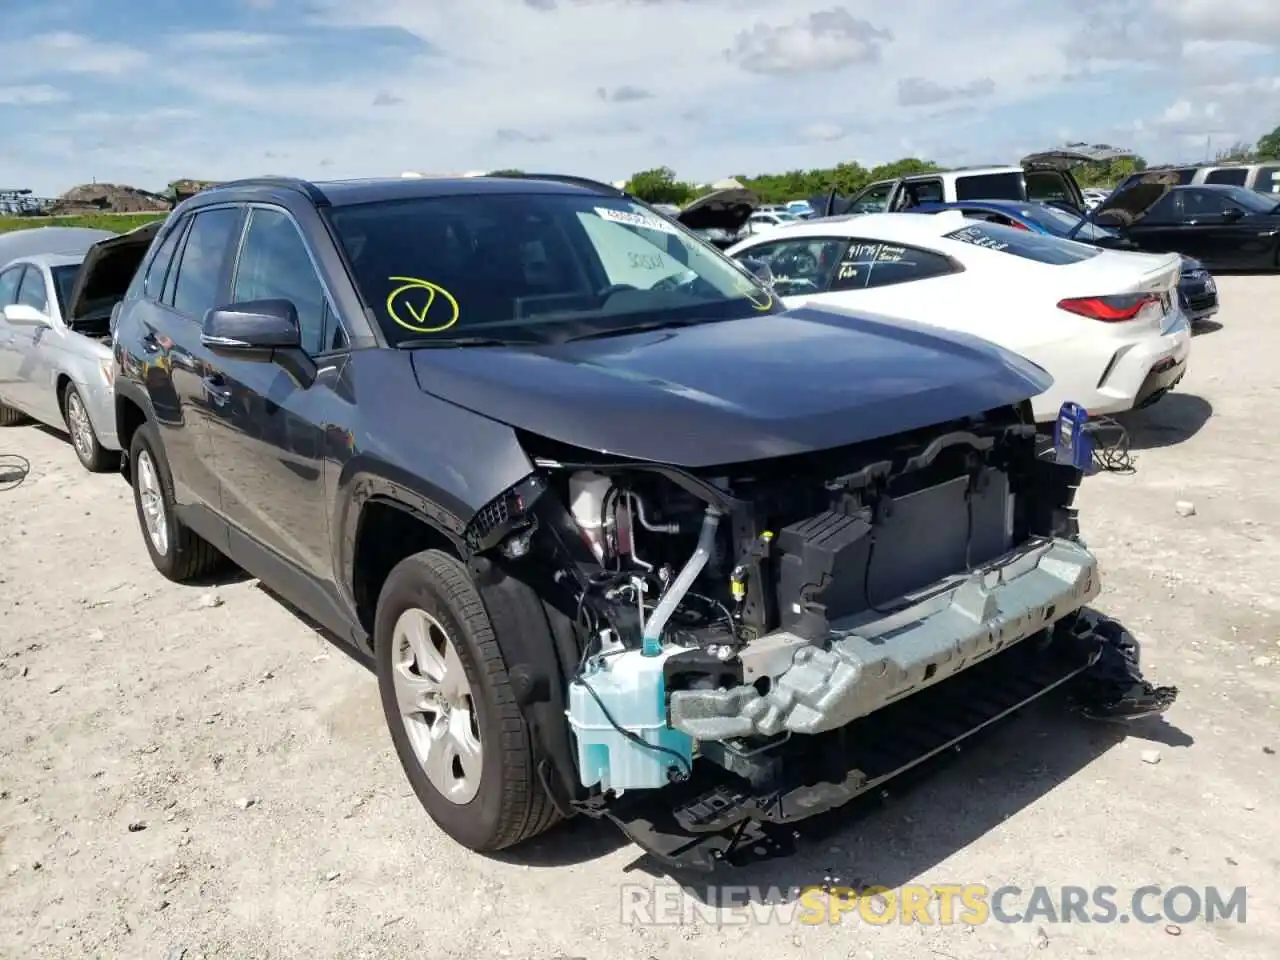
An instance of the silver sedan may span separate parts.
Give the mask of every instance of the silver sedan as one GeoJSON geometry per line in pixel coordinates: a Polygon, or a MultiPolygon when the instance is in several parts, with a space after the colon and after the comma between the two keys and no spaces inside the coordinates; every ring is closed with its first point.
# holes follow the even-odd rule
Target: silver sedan
{"type": "Polygon", "coordinates": [[[108,315],[94,315],[70,324],[64,320],[84,255],[35,254],[15,259],[0,269],[0,426],[18,423],[27,417],[70,433],[76,454],[86,469],[96,472],[119,468],[120,456],[114,417],[113,372],[108,315]]]}

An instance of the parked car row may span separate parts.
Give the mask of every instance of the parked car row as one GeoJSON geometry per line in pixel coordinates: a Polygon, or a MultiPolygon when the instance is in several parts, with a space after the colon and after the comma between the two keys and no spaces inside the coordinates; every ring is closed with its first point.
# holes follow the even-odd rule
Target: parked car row
{"type": "Polygon", "coordinates": [[[614,188],[573,177],[527,175],[318,183],[273,177],[220,184],[182,201],[163,222],[91,246],[70,282],[52,272],[71,263],[24,259],[4,269],[6,331],[30,329],[34,352],[12,348],[0,392],[6,410],[47,416],[91,382],[112,400],[96,442],[121,446],[144,544],[161,575],[188,583],[235,562],[321,624],[375,669],[390,739],[419,801],[448,836],[478,852],[511,847],[576,814],[610,819],[655,858],[688,867],[784,850],[796,821],[835,808],[1069,681],[1097,714],[1119,718],[1163,711],[1177,692],[1143,682],[1132,638],[1085,607],[1101,590],[1097,560],[1080,539],[1073,496],[1091,460],[1081,402],[1109,410],[1152,400],[1182,376],[1190,346],[1175,296],[1181,259],[1109,250],[949,212],[814,218],[724,253],[699,236],[743,212],[732,195],[667,217],[614,188]],[[51,358],[55,339],[98,366],[62,380],[51,358]],[[1045,453],[1043,420],[1058,419],[1054,448],[1045,453]]]}
{"type": "Polygon", "coordinates": [[[767,263],[777,292],[789,306],[822,303],[898,317],[979,336],[1033,360],[1053,376],[1053,386],[1032,401],[1038,422],[1053,422],[1064,402],[1081,403],[1094,415],[1119,413],[1157,401],[1183,377],[1190,353],[1191,329],[1176,296],[1182,260],[1175,254],[1152,256],[1107,250],[971,217],[959,209],[928,215],[915,213],[850,215],[814,220],[740,243],[727,251],[733,257],[767,263]]]}

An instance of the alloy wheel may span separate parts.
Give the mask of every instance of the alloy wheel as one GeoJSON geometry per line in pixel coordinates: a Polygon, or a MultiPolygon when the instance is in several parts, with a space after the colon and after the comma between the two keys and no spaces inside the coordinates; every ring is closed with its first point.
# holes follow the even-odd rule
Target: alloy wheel
{"type": "Polygon", "coordinates": [[[79,396],[74,389],[67,394],[66,407],[67,419],[74,447],[83,460],[87,462],[93,460],[96,441],[87,413],[79,396]]]}
{"type": "Polygon", "coordinates": [[[483,756],[474,698],[463,666],[452,639],[436,617],[418,608],[409,608],[399,617],[393,630],[393,682],[402,722],[417,760],[432,786],[444,797],[459,806],[470,802],[479,791],[483,756]]]}
{"type": "Polygon", "coordinates": [[[146,531],[156,552],[162,556],[167,555],[169,543],[169,533],[162,488],[156,467],[150,453],[143,449],[137,456],[136,470],[137,491],[146,531]]]}

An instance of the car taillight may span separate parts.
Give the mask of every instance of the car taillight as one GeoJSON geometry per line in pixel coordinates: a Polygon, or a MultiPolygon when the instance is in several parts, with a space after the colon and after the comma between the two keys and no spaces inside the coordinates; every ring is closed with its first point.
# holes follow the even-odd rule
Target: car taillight
{"type": "Polygon", "coordinates": [[[1070,298],[1059,301],[1058,308],[1078,315],[1104,322],[1125,322],[1133,319],[1149,304],[1159,303],[1161,299],[1160,295],[1153,293],[1128,294],[1098,297],[1070,298]]]}

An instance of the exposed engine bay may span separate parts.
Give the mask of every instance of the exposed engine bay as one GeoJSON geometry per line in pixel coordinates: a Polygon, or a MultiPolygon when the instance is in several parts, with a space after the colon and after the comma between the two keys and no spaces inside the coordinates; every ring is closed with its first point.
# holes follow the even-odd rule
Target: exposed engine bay
{"type": "MultiPolygon", "coordinates": [[[[619,462],[533,437],[521,437],[538,471],[475,518],[467,533],[471,547],[536,573],[544,592],[575,624],[577,661],[567,681],[567,719],[574,737],[582,809],[619,818],[637,796],[672,786],[690,798],[678,835],[707,833],[749,820],[786,821],[838,805],[871,782],[866,772],[848,768],[853,756],[845,737],[887,708],[909,702],[921,690],[960,679],[978,664],[1026,660],[1025,641],[1058,645],[1050,658],[1063,669],[1032,685],[1035,697],[1095,662],[1099,645],[1078,614],[1101,590],[1096,560],[1079,540],[1072,503],[1081,473],[1040,455],[1029,411],[1008,409],[838,450],[699,471],[641,462],[619,462]],[[815,775],[815,759],[833,768],[815,775]]],[[[642,812],[650,850],[665,845],[651,836],[654,812],[642,812]]],[[[961,726],[983,726],[990,718],[970,715],[961,726]]]]}

